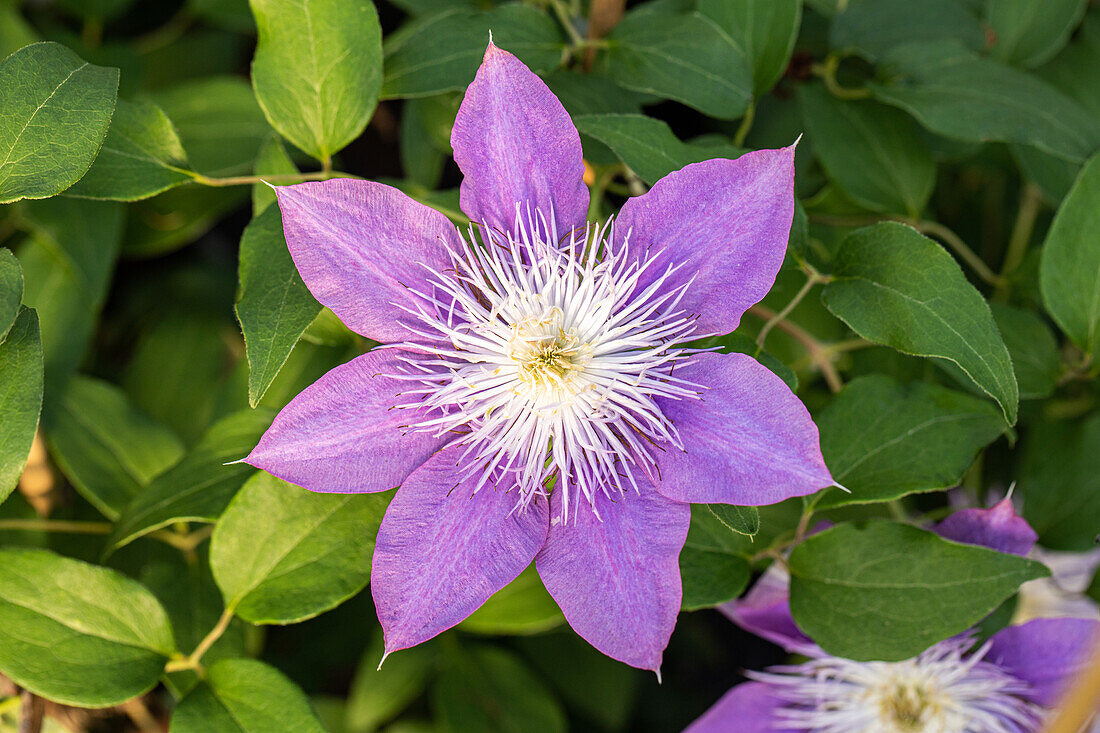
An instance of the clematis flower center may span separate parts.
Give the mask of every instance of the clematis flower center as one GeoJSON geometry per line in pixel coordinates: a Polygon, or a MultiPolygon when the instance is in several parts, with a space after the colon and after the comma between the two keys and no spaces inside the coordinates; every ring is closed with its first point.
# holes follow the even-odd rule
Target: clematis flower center
{"type": "Polygon", "coordinates": [[[1026,684],[1010,676],[997,667],[982,660],[988,645],[967,656],[974,640],[965,638],[942,641],[914,659],[894,663],[860,662],[833,657],[820,657],[801,665],[777,668],[751,676],[772,683],[785,704],[778,712],[777,728],[815,733],[947,733],[966,730],[976,733],[1024,733],[1035,729],[1040,721],[1039,708],[1025,699],[1026,684]]]}
{"type": "Polygon", "coordinates": [[[527,398],[533,401],[567,401],[583,390],[593,387],[592,380],[585,378],[584,369],[592,360],[593,345],[582,341],[575,328],[566,330],[564,326],[564,312],[555,305],[541,316],[530,316],[513,325],[513,335],[508,344],[509,354],[516,362],[522,388],[517,385],[517,390],[528,390],[527,398]]]}
{"type": "Polygon", "coordinates": [[[585,499],[591,507],[600,492],[612,498],[637,488],[636,475],[654,475],[654,452],[666,444],[680,446],[674,425],[663,415],[657,399],[696,399],[702,389],[674,376],[675,367],[697,351],[677,346],[695,333],[695,317],[676,308],[688,284],[671,288],[666,283],[677,267],[664,263],[659,252],[645,259],[629,258],[624,238],[614,238],[611,225],[594,226],[560,239],[549,217],[535,211],[522,215],[518,207],[514,230],[506,233],[486,226],[470,230],[462,250],[452,252],[452,268],[428,275],[433,292],[418,292],[416,335],[440,345],[427,355],[422,344],[406,342],[408,372],[398,377],[418,384],[404,393],[411,400],[402,405],[431,415],[409,427],[449,436],[467,448],[462,457],[466,474],[479,476],[476,491],[488,486],[516,493],[519,508],[555,489],[564,492],[561,522],[585,499]]]}

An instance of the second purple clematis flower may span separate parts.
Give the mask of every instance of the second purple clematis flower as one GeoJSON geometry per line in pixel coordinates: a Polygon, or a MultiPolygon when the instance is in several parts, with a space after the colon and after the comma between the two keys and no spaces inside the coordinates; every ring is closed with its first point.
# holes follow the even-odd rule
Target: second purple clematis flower
{"type": "MultiPolygon", "coordinates": [[[[684,733],[765,733],[772,731],[809,733],[1036,733],[1075,675],[1084,667],[1100,629],[1097,620],[1076,618],[1041,618],[1001,629],[980,645],[973,631],[941,641],[911,659],[898,662],[856,661],[833,656],[821,649],[795,625],[789,606],[789,577],[777,563],[769,568],[747,595],[720,608],[737,625],[809,660],[802,663],[769,668],[766,672],[747,672],[752,681],[734,686],[684,733]]],[[[958,511],[931,529],[947,539],[1020,555],[1029,554],[1037,539],[1034,531],[1006,499],[989,509],[972,508],[958,511]]]]}
{"type": "Polygon", "coordinates": [[[351,179],[277,188],[288,248],[308,288],[350,328],[385,345],[332,370],[287,405],[246,461],[314,492],[379,492],[400,486],[378,531],[371,586],[388,652],[418,644],[457,624],[532,563],[573,628],[603,653],[637,667],[658,670],[682,600],[678,558],[689,528],[689,501],[760,505],[811,493],[832,483],[810,415],[780,379],[746,355],[705,353],[681,346],[692,338],[735,330],[743,312],[767,293],[783,260],[793,212],[793,149],[767,150],[691,165],[660,180],[647,194],[627,201],[613,227],[585,223],[588,204],[579,136],[564,108],[543,82],[513,56],[491,44],[458,113],[451,141],[462,174],[461,206],[475,224],[463,235],[441,214],[382,184],[351,179]]]}

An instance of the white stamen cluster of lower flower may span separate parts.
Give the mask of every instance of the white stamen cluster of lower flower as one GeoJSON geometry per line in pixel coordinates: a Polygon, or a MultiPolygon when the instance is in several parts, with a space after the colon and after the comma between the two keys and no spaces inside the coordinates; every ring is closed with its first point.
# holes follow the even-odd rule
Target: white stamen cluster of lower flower
{"type": "Polygon", "coordinates": [[[428,275],[434,292],[417,292],[419,306],[408,311],[418,320],[417,335],[452,347],[423,354],[423,345],[402,344],[407,373],[398,377],[417,383],[402,394],[411,400],[402,407],[428,408],[430,417],[409,427],[442,435],[455,432],[455,442],[466,447],[461,459],[467,476],[478,475],[475,492],[488,485],[518,486],[517,506],[525,508],[534,497],[547,495],[551,484],[564,493],[560,521],[576,515],[578,494],[591,504],[599,491],[613,498],[630,488],[636,490],[635,471],[652,472],[657,443],[679,446],[678,433],[654,400],[660,397],[678,399],[698,397],[700,388],[674,376],[674,368],[698,350],[676,347],[694,333],[694,317],[676,307],[689,283],[672,289],[667,283],[676,268],[668,265],[656,277],[658,254],[640,261],[628,258],[625,242],[613,243],[611,225],[589,226],[562,242],[540,211],[520,215],[519,207],[513,232],[471,227],[462,250],[451,252],[452,269],[428,275]],[[639,286],[644,273],[652,282],[639,286]]]}
{"type": "Polygon", "coordinates": [[[776,728],[814,733],[1028,733],[1037,729],[1041,719],[1039,707],[1023,698],[1028,686],[982,658],[988,650],[988,644],[967,655],[974,643],[973,638],[956,638],[939,643],[913,659],[900,662],[860,662],[834,657],[820,657],[800,665],[770,668],[769,672],[750,674],[753,678],[769,683],[786,704],[777,712],[776,728]]]}

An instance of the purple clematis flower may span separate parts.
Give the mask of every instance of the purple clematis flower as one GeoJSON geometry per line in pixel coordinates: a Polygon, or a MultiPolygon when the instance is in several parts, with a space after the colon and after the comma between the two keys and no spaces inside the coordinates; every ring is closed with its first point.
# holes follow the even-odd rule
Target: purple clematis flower
{"type": "Polygon", "coordinates": [[[681,346],[690,339],[734,330],[743,312],[767,293],[783,260],[793,213],[793,148],[752,152],[736,160],[713,159],[675,171],[626,204],[614,225],[588,224],[580,137],[563,107],[546,85],[515,57],[491,44],[455,120],[451,144],[462,173],[461,206],[475,224],[463,234],[439,213],[380,183],[345,179],[277,188],[288,248],[305,283],[350,329],[385,345],[331,371],[287,404],[246,461],[312,491],[352,493],[398,489],[379,529],[372,567],[372,590],[388,653],[418,644],[459,623],[532,562],[574,630],[603,653],[637,667],[658,670],[682,600],[678,558],[689,528],[689,501],[760,505],[810,493],[832,484],[809,413],[780,379],[746,355],[709,353],[681,346]]]}
{"type": "MultiPolygon", "coordinates": [[[[789,611],[786,574],[773,565],[745,597],[721,607],[736,624],[791,651],[809,657],[805,664],[776,666],[763,673],[749,672],[752,681],[737,685],[688,728],[686,733],[793,731],[804,733],[940,733],[944,731],[972,731],[984,733],[1031,733],[1040,729],[1046,709],[1055,704],[1071,678],[1084,666],[1093,644],[1100,640],[1100,621],[1075,618],[1038,619],[1003,629],[979,646],[972,632],[942,641],[912,659],[899,662],[859,662],[826,654],[796,627],[789,611]]],[[[965,509],[950,516],[932,529],[951,540],[1023,555],[1034,547],[1035,534],[1007,499],[990,509],[965,509]]]]}

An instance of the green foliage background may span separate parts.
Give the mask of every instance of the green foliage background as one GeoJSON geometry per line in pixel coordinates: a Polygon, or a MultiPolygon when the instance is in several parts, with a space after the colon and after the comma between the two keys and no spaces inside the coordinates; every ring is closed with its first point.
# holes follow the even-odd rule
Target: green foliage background
{"type": "Polygon", "coordinates": [[[782,660],[778,650],[735,629],[711,608],[738,596],[774,557],[789,550],[794,618],[827,651],[857,659],[903,659],[986,618],[985,633],[1008,621],[1019,584],[1047,573],[1040,563],[945,541],[922,529],[960,504],[985,505],[1010,489],[1046,548],[1087,551],[1100,533],[1100,8],[1085,0],[656,0],[629,5],[598,0],[192,0],[0,0],[0,527],[0,732],[28,713],[16,684],[96,730],[247,731],[657,731],[678,729],[699,715],[748,669],[782,660]],[[773,289],[736,332],[705,344],[751,354],[797,389],[821,428],[823,453],[841,488],[762,509],[696,505],[682,561],[685,609],[665,658],[664,683],[599,655],[573,633],[531,569],[454,630],[386,661],[367,586],[375,533],[389,496],[312,495],[239,463],[283,404],[326,371],[372,347],[314,301],[292,265],[267,180],[279,184],[345,174],[385,181],[463,224],[448,136],[463,90],[473,77],[490,32],[545,79],[580,129],[592,188],[591,218],[605,218],[667,173],[697,160],[798,143],[795,217],[787,260],[773,289]],[[821,518],[837,526],[806,539],[821,518]]]}

